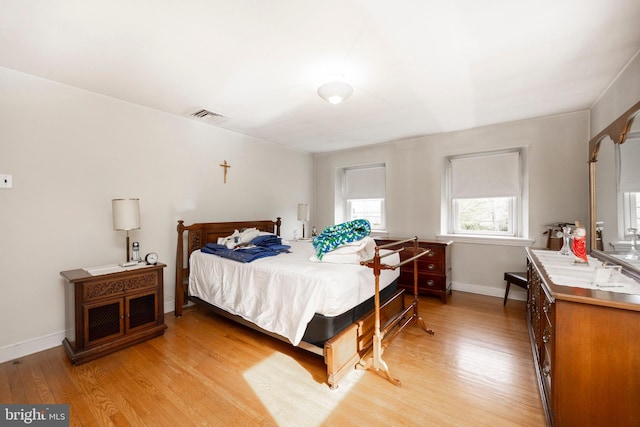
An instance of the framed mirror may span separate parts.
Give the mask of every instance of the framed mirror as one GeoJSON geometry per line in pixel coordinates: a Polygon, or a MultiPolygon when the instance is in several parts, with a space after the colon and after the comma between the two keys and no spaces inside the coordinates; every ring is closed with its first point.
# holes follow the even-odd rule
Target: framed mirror
{"type": "Polygon", "coordinates": [[[640,103],[639,101],[589,142],[590,161],[590,221],[591,255],[612,264],[622,265],[625,270],[640,279],[640,229],[639,225],[640,211],[640,103]]]}

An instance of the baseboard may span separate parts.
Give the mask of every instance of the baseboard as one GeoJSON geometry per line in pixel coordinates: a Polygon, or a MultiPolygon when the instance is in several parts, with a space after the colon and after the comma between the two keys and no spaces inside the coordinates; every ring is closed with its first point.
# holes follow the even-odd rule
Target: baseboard
{"type": "MultiPolygon", "coordinates": [[[[52,348],[61,345],[65,337],[65,332],[63,331],[57,333],[20,342],[11,344],[4,347],[0,348],[0,363],[2,363],[52,348]]],[[[165,307],[170,307],[170,310],[165,310],[165,314],[173,312],[174,300],[167,302],[165,300],[165,307]]]]}
{"type": "MultiPolygon", "coordinates": [[[[454,281],[451,288],[455,291],[459,291],[495,297],[504,298],[505,289],[504,287],[500,288],[464,283],[454,281]]],[[[511,286],[508,299],[523,301],[527,301],[527,292],[518,287],[511,286]]]]}
{"type": "MultiPolygon", "coordinates": [[[[0,363],[2,363],[35,353],[49,349],[60,345],[65,337],[64,331],[46,336],[40,337],[6,346],[0,349],[0,363]]],[[[459,291],[495,297],[504,298],[504,288],[498,288],[472,284],[457,282],[452,282],[452,290],[459,291]]],[[[527,294],[519,288],[512,287],[509,294],[509,299],[526,301],[527,294]]],[[[170,303],[165,306],[173,305],[170,303]]]]}
{"type": "Polygon", "coordinates": [[[28,340],[21,342],[8,345],[4,347],[0,348],[0,363],[2,363],[45,350],[58,346],[60,346],[65,336],[65,332],[59,332],[53,334],[28,340]]]}

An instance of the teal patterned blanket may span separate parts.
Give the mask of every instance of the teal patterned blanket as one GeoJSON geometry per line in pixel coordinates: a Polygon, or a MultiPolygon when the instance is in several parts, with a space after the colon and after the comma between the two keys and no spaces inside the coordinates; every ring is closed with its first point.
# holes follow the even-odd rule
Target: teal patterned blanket
{"type": "Polygon", "coordinates": [[[371,226],[369,221],[365,219],[357,219],[352,221],[330,226],[325,229],[317,236],[312,241],[317,257],[321,260],[324,254],[337,248],[344,244],[360,240],[369,235],[371,231],[371,226]]]}

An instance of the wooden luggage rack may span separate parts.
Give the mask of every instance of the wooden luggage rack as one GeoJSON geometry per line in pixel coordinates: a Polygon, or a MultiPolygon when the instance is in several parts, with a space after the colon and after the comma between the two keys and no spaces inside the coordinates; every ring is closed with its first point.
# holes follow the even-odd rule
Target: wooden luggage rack
{"type": "Polygon", "coordinates": [[[417,263],[419,258],[430,253],[430,249],[419,249],[417,236],[407,239],[393,242],[375,247],[374,257],[359,263],[373,269],[375,280],[375,319],[372,352],[370,356],[366,355],[358,362],[364,369],[372,369],[379,373],[383,373],[388,380],[395,385],[400,385],[400,380],[392,376],[386,363],[382,358],[383,351],[402,330],[411,322],[416,322],[428,333],[433,335],[434,331],[426,327],[425,323],[419,313],[418,284],[418,267],[417,263]],[[386,324],[383,330],[381,330],[380,319],[380,270],[394,270],[410,262],[414,262],[414,286],[412,303],[386,324]],[[401,252],[405,248],[396,249],[381,255],[379,250],[396,246],[413,241],[413,250],[415,255],[394,265],[388,265],[381,262],[382,258],[401,252]]]}

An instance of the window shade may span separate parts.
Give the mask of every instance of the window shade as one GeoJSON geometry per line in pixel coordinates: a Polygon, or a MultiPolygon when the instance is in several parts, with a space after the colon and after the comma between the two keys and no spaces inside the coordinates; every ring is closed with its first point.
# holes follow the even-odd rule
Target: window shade
{"type": "Polygon", "coordinates": [[[621,154],[620,159],[621,170],[620,173],[620,191],[624,193],[627,192],[640,192],[640,138],[636,138],[632,139],[627,139],[620,147],[621,154]]]}
{"type": "Polygon", "coordinates": [[[345,199],[377,199],[385,197],[385,166],[370,167],[353,169],[345,169],[345,199]]]}
{"type": "Polygon", "coordinates": [[[520,195],[521,191],[520,179],[519,152],[510,153],[485,155],[455,158],[450,159],[451,165],[451,183],[452,199],[466,198],[509,197],[520,195]]]}

